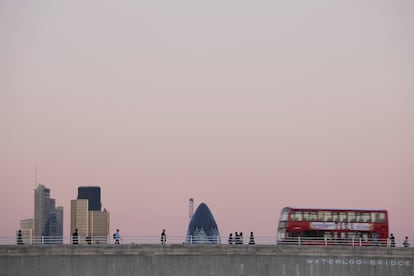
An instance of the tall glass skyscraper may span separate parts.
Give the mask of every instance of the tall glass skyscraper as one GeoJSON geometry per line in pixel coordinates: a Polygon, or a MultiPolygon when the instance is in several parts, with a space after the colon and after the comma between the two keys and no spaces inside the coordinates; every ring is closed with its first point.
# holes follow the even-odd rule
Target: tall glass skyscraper
{"type": "Polygon", "coordinates": [[[186,243],[195,244],[220,244],[221,241],[219,232],[218,227],[213,216],[213,215],[208,207],[205,203],[201,203],[198,207],[193,216],[189,224],[188,230],[187,232],[186,243]]]}
{"type": "Polygon", "coordinates": [[[78,195],[77,199],[88,199],[88,205],[89,211],[100,211],[101,209],[101,188],[98,186],[80,186],[82,187],[78,187],[78,195]]]}
{"type": "Polygon", "coordinates": [[[38,184],[34,191],[34,243],[63,243],[63,207],[57,207],[56,209],[55,199],[50,198],[50,189],[45,186],[41,184],[38,184]]]}

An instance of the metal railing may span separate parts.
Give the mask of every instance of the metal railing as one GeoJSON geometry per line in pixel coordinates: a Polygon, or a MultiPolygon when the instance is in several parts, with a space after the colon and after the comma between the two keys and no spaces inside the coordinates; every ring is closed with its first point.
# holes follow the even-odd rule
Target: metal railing
{"type": "MultiPolygon", "coordinates": [[[[376,247],[406,247],[404,244],[404,239],[395,239],[395,244],[392,244],[389,239],[365,239],[356,237],[345,239],[338,238],[302,237],[293,237],[278,239],[273,236],[257,236],[253,239],[255,245],[299,246],[346,246],[357,247],[361,246],[376,247]]],[[[112,235],[110,236],[77,236],[77,238],[72,236],[61,236],[55,237],[47,236],[28,238],[23,237],[19,240],[16,236],[0,236],[0,245],[57,245],[62,244],[85,245],[102,245],[115,244],[116,242],[112,235]]],[[[243,245],[249,245],[249,236],[246,237],[237,244],[233,241],[230,245],[226,237],[215,236],[202,238],[193,236],[172,235],[166,237],[166,245],[176,244],[195,245],[199,244],[222,245],[236,246],[243,245]]],[[[161,244],[161,236],[122,236],[119,240],[119,244],[161,244]]],[[[414,244],[414,240],[408,240],[408,247],[414,244]]]]}
{"type": "Polygon", "coordinates": [[[278,241],[278,244],[303,246],[308,245],[333,246],[365,246],[388,247],[396,247],[396,244],[392,244],[389,239],[365,239],[356,237],[348,238],[339,238],[317,237],[289,237],[278,241]]]}

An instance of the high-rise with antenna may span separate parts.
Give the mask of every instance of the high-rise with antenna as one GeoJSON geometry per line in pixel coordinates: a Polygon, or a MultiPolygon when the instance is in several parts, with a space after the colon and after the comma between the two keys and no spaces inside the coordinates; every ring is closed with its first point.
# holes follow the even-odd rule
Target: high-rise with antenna
{"type": "Polygon", "coordinates": [[[194,202],[193,198],[190,198],[189,201],[189,220],[191,223],[192,216],[193,218],[194,208],[194,202]]]}

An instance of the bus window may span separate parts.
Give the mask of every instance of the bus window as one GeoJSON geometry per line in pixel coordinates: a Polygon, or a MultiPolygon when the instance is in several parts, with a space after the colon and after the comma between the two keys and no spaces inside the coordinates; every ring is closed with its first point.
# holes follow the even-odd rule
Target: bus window
{"type": "Polygon", "coordinates": [[[383,212],[372,212],[371,215],[371,221],[374,222],[385,222],[385,213],[383,212]]]}
{"type": "Polygon", "coordinates": [[[339,221],[342,222],[346,222],[347,218],[347,216],[346,212],[340,212],[339,215],[339,221]]]}
{"type": "Polygon", "coordinates": [[[321,221],[331,221],[332,217],[331,216],[331,212],[327,211],[319,211],[318,214],[318,220],[321,221]]]}
{"type": "Polygon", "coordinates": [[[356,213],[356,221],[359,222],[363,222],[363,218],[362,213],[356,213]]]}
{"type": "Polygon", "coordinates": [[[291,218],[292,220],[297,221],[302,221],[303,219],[303,215],[301,211],[294,211],[296,212],[292,213],[291,218]]]}
{"type": "Polygon", "coordinates": [[[337,212],[333,212],[332,215],[332,219],[334,222],[338,222],[339,218],[339,213],[337,212]]]}
{"type": "Polygon", "coordinates": [[[318,214],[318,221],[324,221],[325,213],[324,211],[319,211],[318,214]]]}
{"type": "Polygon", "coordinates": [[[371,212],[371,220],[372,222],[376,222],[376,214],[378,213],[374,212],[371,212]]]}
{"type": "Polygon", "coordinates": [[[380,212],[378,213],[377,214],[377,221],[380,222],[385,222],[385,214],[384,212],[380,212]]]}
{"type": "Polygon", "coordinates": [[[288,217],[289,210],[288,208],[284,208],[282,211],[280,220],[283,221],[287,221],[288,217]]]}
{"type": "Polygon", "coordinates": [[[346,221],[351,222],[355,222],[355,212],[348,212],[348,220],[346,221]]]}
{"type": "Polygon", "coordinates": [[[362,219],[363,217],[363,222],[370,222],[371,220],[370,213],[366,212],[364,214],[363,212],[362,219]]]}
{"type": "Polygon", "coordinates": [[[309,219],[312,221],[317,221],[317,212],[310,212],[309,215],[309,219]]]}
{"type": "Polygon", "coordinates": [[[303,220],[307,220],[306,221],[310,220],[309,212],[303,212],[303,220]]]}
{"type": "Polygon", "coordinates": [[[355,232],[348,232],[348,238],[355,239],[357,236],[355,232]]]}

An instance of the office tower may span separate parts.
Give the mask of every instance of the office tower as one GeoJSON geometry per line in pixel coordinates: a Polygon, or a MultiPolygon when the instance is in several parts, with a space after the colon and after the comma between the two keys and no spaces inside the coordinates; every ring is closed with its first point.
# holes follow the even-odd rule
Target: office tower
{"type": "Polygon", "coordinates": [[[100,208],[101,204],[100,199],[100,187],[78,187],[78,199],[71,201],[71,234],[74,233],[75,229],[78,229],[79,243],[86,243],[85,238],[89,235],[92,243],[108,243],[110,216],[109,212],[105,209],[101,212],[100,208]],[[96,209],[99,205],[99,210],[91,210],[90,205],[90,198],[94,203],[96,209]],[[88,197],[85,199],[79,199],[79,197],[88,197]]]}
{"type": "Polygon", "coordinates": [[[104,211],[89,211],[89,234],[92,238],[94,243],[106,243],[108,242],[109,230],[109,213],[105,208],[104,211]]]}
{"type": "Polygon", "coordinates": [[[201,203],[198,207],[191,219],[188,229],[187,233],[186,242],[192,244],[220,244],[220,236],[219,232],[218,227],[213,216],[213,215],[208,207],[205,203],[201,203]]]}
{"type": "Polygon", "coordinates": [[[50,189],[41,184],[38,184],[34,191],[34,243],[62,243],[63,239],[63,207],[56,208],[55,199],[50,198],[50,189]]]}
{"type": "Polygon", "coordinates": [[[101,209],[101,191],[100,187],[96,186],[80,186],[82,187],[78,187],[78,195],[77,199],[88,199],[89,201],[89,211],[95,210],[96,211],[100,211],[101,209]]]}
{"type": "Polygon", "coordinates": [[[24,219],[20,220],[20,229],[22,232],[23,243],[27,245],[28,245],[32,244],[33,240],[33,230],[34,220],[31,218],[27,219],[24,219]]]}
{"type": "Polygon", "coordinates": [[[40,240],[42,235],[44,235],[44,229],[48,219],[49,215],[50,190],[43,185],[39,184],[35,189],[34,198],[34,236],[36,240],[40,240]]]}
{"type": "Polygon", "coordinates": [[[89,221],[88,200],[86,199],[78,199],[74,200],[71,200],[71,236],[75,231],[76,228],[78,232],[78,234],[81,238],[81,242],[89,233],[89,221]]]}

